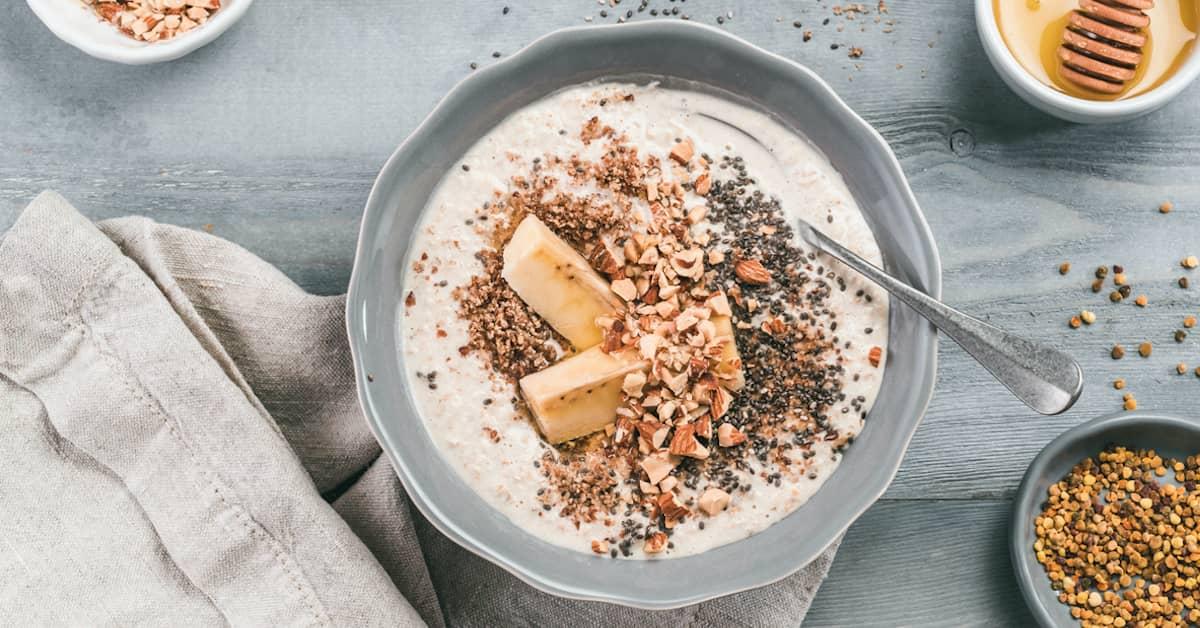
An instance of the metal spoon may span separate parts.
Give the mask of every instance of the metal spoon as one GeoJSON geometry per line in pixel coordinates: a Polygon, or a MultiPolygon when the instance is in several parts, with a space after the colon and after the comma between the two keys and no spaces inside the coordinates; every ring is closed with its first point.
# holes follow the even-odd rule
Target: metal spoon
{"type": "Polygon", "coordinates": [[[1077,362],[1062,352],[1011,334],[956,310],[893,277],[836,242],[807,223],[800,221],[798,231],[803,240],[838,259],[888,291],[949,336],[986,368],[1018,398],[1037,412],[1047,415],[1059,414],[1071,408],[1080,396],[1083,384],[1082,371],[1077,362]]]}

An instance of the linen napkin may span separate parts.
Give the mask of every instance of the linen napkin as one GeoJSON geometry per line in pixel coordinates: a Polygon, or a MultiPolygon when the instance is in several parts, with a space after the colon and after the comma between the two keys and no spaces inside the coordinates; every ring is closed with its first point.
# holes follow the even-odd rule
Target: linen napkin
{"type": "Polygon", "coordinates": [[[836,544],[806,568],[776,585],[673,611],[651,612],[545,595],[443,537],[411,507],[393,470],[371,435],[357,405],[343,326],[344,298],[310,296],[270,265],[238,246],[210,235],[132,217],[92,224],[54,192],[36,198],[0,242],[0,623],[7,625],[356,625],[503,626],[688,624],[693,625],[794,625],[800,623],[833,559],[836,544]]]}

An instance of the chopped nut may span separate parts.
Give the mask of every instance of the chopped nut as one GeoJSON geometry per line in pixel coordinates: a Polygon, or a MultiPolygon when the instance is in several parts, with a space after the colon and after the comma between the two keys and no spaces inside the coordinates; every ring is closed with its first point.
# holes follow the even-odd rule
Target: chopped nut
{"type": "Polygon", "coordinates": [[[695,437],[695,426],[690,424],[677,427],[670,443],[669,452],[674,455],[684,456],[699,459],[705,459],[709,456],[709,452],[695,437]]]}
{"type": "Polygon", "coordinates": [[[869,351],[868,356],[868,360],[872,367],[879,367],[882,360],[882,348],[878,346],[874,346],[869,351]]]}
{"type": "Polygon", "coordinates": [[[601,540],[592,540],[591,544],[591,548],[594,553],[599,554],[604,554],[608,553],[609,549],[608,542],[601,540]]]}
{"type": "Polygon", "coordinates": [[[627,278],[623,278],[612,282],[611,287],[612,291],[626,301],[631,301],[638,296],[637,288],[633,281],[627,278]]]}
{"type": "Polygon", "coordinates": [[[708,172],[703,172],[694,182],[693,186],[696,193],[701,196],[706,196],[711,189],[711,178],[708,172]]]}
{"type": "Polygon", "coordinates": [[[739,260],[735,266],[734,271],[737,278],[742,282],[749,285],[758,286],[766,285],[771,282],[771,277],[770,273],[759,261],[746,259],[747,260],[739,260]]]}
{"type": "Polygon", "coordinates": [[[698,504],[700,510],[711,516],[715,516],[726,508],[729,504],[731,500],[731,496],[726,492],[718,488],[709,488],[699,497],[698,504]]]}
{"type": "Polygon", "coordinates": [[[654,501],[668,524],[668,527],[673,527],[674,523],[691,514],[689,509],[679,504],[675,501],[675,497],[670,491],[665,491],[654,501]]]}
{"type": "Polygon", "coordinates": [[[732,311],[727,298],[723,292],[718,292],[711,295],[704,305],[712,310],[712,313],[718,316],[732,316],[732,311]]]}
{"type": "Polygon", "coordinates": [[[625,393],[632,397],[640,397],[644,386],[647,380],[646,375],[640,371],[636,371],[626,375],[623,381],[622,388],[625,393]]]}
{"type": "Polygon", "coordinates": [[[722,423],[718,428],[718,442],[721,447],[732,447],[744,443],[747,439],[744,434],[730,423],[722,423]]]}
{"type": "Polygon", "coordinates": [[[643,549],[646,554],[655,554],[660,553],[666,549],[668,541],[667,535],[662,532],[655,532],[646,537],[643,549]]]}
{"type": "Polygon", "coordinates": [[[672,457],[666,452],[657,452],[642,459],[640,463],[641,468],[647,473],[648,481],[652,484],[657,484],[663,480],[674,468],[677,463],[672,461],[672,457]]]}
{"type": "Polygon", "coordinates": [[[671,159],[682,165],[686,165],[692,158],[694,154],[694,145],[690,139],[686,139],[674,145],[670,151],[669,155],[671,159]]]}

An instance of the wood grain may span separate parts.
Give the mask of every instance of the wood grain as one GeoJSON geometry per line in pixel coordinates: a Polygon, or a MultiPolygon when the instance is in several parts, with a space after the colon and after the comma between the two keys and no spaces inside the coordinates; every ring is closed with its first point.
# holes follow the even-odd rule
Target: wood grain
{"type": "MultiPolygon", "coordinates": [[[[1186,313],[1200,314],[1200,272],[1187,292],[1175,286],[1181,257],[1200,252],[1200,87],[1193,86],[1165,109],[1130,123],[1099,128],[1061,123],[1026,106],[1002,84],[978,46],[971,3],[961,0],[891,1],[892,34],[871,19],[823,26],[832,2],[689,0],[685,5],[656,0],[650,6],[679,7],[703,23],[734,11],[723,28],[813,68],[884,135],[895,150],[935,233],[945,267],[945,299],[967,311],[1066,349],[1082,361],[1088,384],[1078,408],[1061,417],[1037,417],[1014,400],[954,344],[943,341],[938,392],[886,499],[853,528],[810,616],[811,624],[1027,625],[1003,552],[1007,503],[1031,457],[1061,430],[1121,406],[1110,380],[1124,376],[1144,408],[1196,415],[1200,378],[1173,375],[1176,362],[1200,365],[1200,332],[1179,346],[1170,338],[1186,313]],[[1094,265],[1121,263],[1151,306],[1112,305],[1086,288],[1094,265]],[[1155,356],[1112,362],[1107,351],[1115,341],[1129,345],[1153,340],[1155,356]],[[1069,330],[1065,322],[1085,306],[1100,317],[1092,328],[1069,330]],[[1164,217],[1155,208],[1168,198],[1178,209],[1164,217]],[[848,59],[849,46],[863,47],[863,59],[848,59]],[[1065,260],[1075,267],[1065,278],[1055,270],[1065,260]]],[[[41,190],[56,188],[93,219],[135,214],[213,232],[258,253],[312,292],[331,294],[345,291],[361,210],[376,172],[396,146],[474,62],[485,65],[555,28],[604,21],[594,0],[523,0],[501,16],[499,1],[407,2],[360,0],[336,12],[314,3],[259,0],[243,20],[213,44],[175,63],[133,68],[98,62],[56,41],[20,1],[0,7],[0,230],[41,190]]]]}

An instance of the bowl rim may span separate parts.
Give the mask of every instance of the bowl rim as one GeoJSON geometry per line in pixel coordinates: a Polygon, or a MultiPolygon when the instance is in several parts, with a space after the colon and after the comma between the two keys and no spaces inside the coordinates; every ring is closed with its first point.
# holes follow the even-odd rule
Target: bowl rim
{"type": "MultiPolygon", "coordinates": [[[[380,208],[384,175],[395,167],[412,145],[427,132],[447,103],[456,99],[474,83],[494,74],[500,74],[525,63],[543,47],[550,48],[562,41],[586,34],[607,33],[660,33],[672,31],[720,38],[728,43],[739,46],[809,81],[854,125],[865,131],[884,159],[884,167],[892,175],[904,203],[913,209],[914,226],[928,246],[925,271],[929,271],[927,293],[938,299],[942,292],[942,265],[932,232],[896,156],[880,133],[847,105],[826,81],[805,66],[709,25],[682,21],[656,21],[567,27],[542,35],[506,58],[468,75],[449,90],[418,126],[413,129],[385,163],[372,187],[364,209],[346,303],[346,323],[351,358],[355,369],[356,391],[368,425],[395,469],[413,504],[434,528],[468,551],[500,567],[523,582],[543,592],[570,599],[611,603],[646,610],[669,610],[773,584],[797,572],[819,556],[828,546],[822,547],[804,560],[797,560],[785,571],[755,578],[741,586],[733,586],[716,591],[682,595],[669,599],[651,599],[575,588],[542,578],[477,540],[441,513],[441,509],[415,483],[409,466],[393,452],[388,439],[381,431],[370,393],[364,355],[356,341],[361,337],[356,327],[367,287],[363,285],[364,261],[370,254],[367,231],[372,213],[385,211],[380,208]]],[[[909,431],[900,437],[901,453],[887,469],[886,480],[873,490],[862,492],[867,497],[832,537],[833,543],[885,492],[899,469],[903,456],[931,402],[936,381],[938,335],[933,330],[924,348],[927,352],[930,376],[919,392],[919,410],[909,431]]],[[[730,544],[745,542],[754,535],[730,544]]]]}
{"type": "MultiPolygon", "coordinates": [[[[166,41],[150,43],[143,42],[133,47],[121,46],[106,43],[100,28],[116,31],[112,26],[94,15],[95,28],[89,25],[83,28],[74,27],[70,20],[60,13],[61,0],[25,0],[28,6],[39,19],[56,37],[88,55],[102,60],[131,65],[150,64],[178,59],[212,42],[243,17],[254,0],[239,0],[221,8],[209,21],[193,30],[166,41]]],[[[79,1],[80,8],[86,12],[91,10],[79,1]]]]}
{"type": "Polygon", "coordinates": [[[1110,101],[1092,101],[1065,94],[1037,80],[1019,63],[1001,36],[993,8],[993,0],[975,0],[975,8],[977,29],[984,48],[991,63],[1004,80],[1012,85],[1018,93],[1059,111],[1096,120],[1119,120],[1149,112],[1164,105],[1177,96],[1200,76],[1200,45],[1194,45],[1188,58],[1175,74],[1160,85],[1142,94],[1126,99],[1110,101]]]}
{"type": "Polygon", "coordinates": [[[1009,525],[1009,555],[1023,599],[1039,625],[1048,628],[1060,626],[1037,593],[1050,587],[1043,573],[1031,570],[1023,532],[1033,524],[1034,512],[1041,500],[1034,485],[1047,474],[1054,458],[1076,444],[1133,423],[1160,425],[1200,435],[1200,421],[1149,411],[1124,411],[1102,416],[1067,429],[1045,445],[1029,464],[1015,493],[1009,525]]]}

